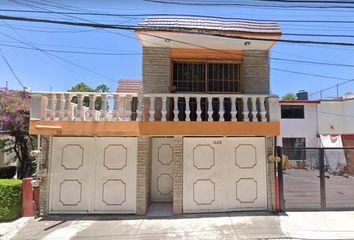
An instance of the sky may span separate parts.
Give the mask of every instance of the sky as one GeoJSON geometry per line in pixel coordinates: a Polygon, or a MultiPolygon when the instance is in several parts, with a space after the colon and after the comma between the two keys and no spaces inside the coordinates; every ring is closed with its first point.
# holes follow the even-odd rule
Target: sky
{"type": "MultiPolygon", "coordinates": [[[[83,82],[94,88],[102,83],[108,85],[113,92],[116,88],[118,79],[141,79],[142,73],[142,48],[134,32],[123,30],[106,30],[82,27],[4,20],[0,20],[0,48],[5,58],[22,84],[34,91],[66,91],[78,83],[83,82]],[[99,55],[95,53],[107,53],[116,55],[99,55]]],[[[74,1],[56,0],[47,1],[41,0],[0,0],[0,14],[5,15],[87,22],[135,25],[144,19],[144,17],[124,17],[116,16],[112,17],[100,16],[24,13],[5,11],[10,9],[23,10],[43,10],[81,12],[79,11],[124,14],[185,14],[237,18],[277,20],[337,20],[354,21],[354,8],[340,9],[314,8],[285,8],[233,6],[192,6],[155,3],[141,0],[122,0],[118,1],[108,0],[78,0],[74,1]]],[[[282,96],[290,92],[295,93],[300,90],[308,91],[311,99],[320,99],[320,94],[313,94],[323,89],[343,83],[348,79],[354,79],[354,67],[333,66],[303,63],[287,62],[276,60],[270,60],[270,80],[272,93],[282,96]],[[283,70],[325,76],[329,78],[291,73],[283,70]]],[[[278,58],[307,61],[313,61],[340,64],[354,65],[354,46],[337,46],[305,44],[294,44],[277,42],[269,53],[272,58],[278,58]]],[[[279,24],[283,33],[317,34],[341,34],[354,35],[354,23],[316,23],[302,22],[290,23],[280,22],[279,24]]],[[[5,62],[3,58],[0,58],[0,87],[6,86],[6,80],[9,88],[16,89],[22,88],[5,62]]],[[[339,42],[354,42],[353,38],[296,36],[283,35],[282,39],[294,39],[339,42]]],[[[354,92],[354,81],[339,86],[338,96],[350,91],[354,92]]],[[[252,3],[263,4],[259,1],[227,1],[206,0],[198,2],[209,3],[221,2],[230,3],[252,3]]],[[[322,92],[322,98],[332,98],[337,96],[337,89],[333,88],[322,92]]]]}

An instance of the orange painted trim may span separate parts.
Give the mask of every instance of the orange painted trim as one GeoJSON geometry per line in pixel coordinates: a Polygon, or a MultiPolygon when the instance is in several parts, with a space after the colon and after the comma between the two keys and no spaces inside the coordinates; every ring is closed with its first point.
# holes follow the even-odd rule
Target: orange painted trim
{"type": "Polygon", "coordinates": [[[183,136],[276,136],[280,134],[280,122],[181,122],[146,122],[126,121],[116,122],[112,121],[102,122],[87,122],[75,121],[71,122],[65,121],[53,121],[31,120],[29,133],[32,134],[74,136],[174,136],[178,135],[183,136]],[[43,126],[48,126],[48,128],[44,128],[43,126]],[[42,126],[39,128],[36,126],[42,126]]]}
{"type": "Polygon", "coordinates": [[[184,48],[171,48],[171,58],[175,60],[186,60],[190,59],[211,60],[231,60],[238,61],[239,63],[243,60],[244,56],[244,54],[243,50],[237,50],[207,49],[184,48]]]}

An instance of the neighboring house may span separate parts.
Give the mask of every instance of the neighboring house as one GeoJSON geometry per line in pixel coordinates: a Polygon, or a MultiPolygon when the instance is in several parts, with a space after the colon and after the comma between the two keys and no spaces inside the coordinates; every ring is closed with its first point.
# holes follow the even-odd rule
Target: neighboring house
{"type": "Polygon", "coordinates": [[[44,136],[40,191],[41,214],[75,214],[130,213],[145,215],[151,203],[165,202],[172,205],[174,214],[197,212],[219,212],[261,210],[273,211],[275,204],[275,183],[274,162],[268,161],[268,156],[274,154],[275,136],[279,135],[279,108],[277,96],[270,95],[269,72],[269,51],[275,42],[250,40],[246,37],[279,38],[281,34],[278,24],[271,22],[227,19],[165,16],[148,18],[141,23],[136,33],[143,47],[142,88],[137,94],[136,88],[131,92],[124,91],[127,82],[121,81],[117,93],[45,93],[32,94],[30,133],[44,136]],[[113,101],[113,107],[103,108],[98,115],[93,103],[99,95],[104,103],[113,101]],[[84,111],[83,100],[86,95],[90,98],[89,115],[84,111]],[[73,114],[70,99],[77,95],[78,103],[73,114]]]}
{"type": "MultiPolygon", "coordinates": [[[[333,100],[322,100],[318,107],[318,117],[319,121],[318,124],[319,134],[326,135],[341,135],[344,148],[354,148],[354,93],[346,93],[343,97],[333,100]]],[[[346,155],[347,165],[346,169],[347,173],[354,174],[354,149],[350,150],[345,150],[346,155]]]]}
{"type": "Polygon", "coordinates": [[[280,124],[280,135],[278,139],[278,145],[285,147],[319,147],[318,132],[318,126],[317,111],[318,105],[321,101],[305,100],[279,100],[281,117],[280,124]]]}

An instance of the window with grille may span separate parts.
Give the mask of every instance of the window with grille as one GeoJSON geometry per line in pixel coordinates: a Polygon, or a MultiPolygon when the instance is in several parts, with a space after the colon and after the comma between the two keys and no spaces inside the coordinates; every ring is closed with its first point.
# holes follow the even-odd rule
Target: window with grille
{"type": "Polygon", "coordinates": [[[175,92],[199,92],[222,93],[241,93],[240,64],[224,63],[191,62],[173,62],[173,84],[175,92]]]}
{"type": "Polygon", "coordinates": [[[303,119],[305,118],[304,113],[304,105],[281,105],[281,118],[284,119],[303,119]]]}

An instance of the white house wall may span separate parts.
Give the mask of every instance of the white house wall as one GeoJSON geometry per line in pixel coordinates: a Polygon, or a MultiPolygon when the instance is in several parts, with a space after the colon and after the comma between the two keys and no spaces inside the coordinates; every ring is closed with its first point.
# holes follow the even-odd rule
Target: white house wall
{"type": "MultiPolygon", "coordinates": [[[[317,104],[304,104],[304,119],[280,119],[280,138],[278,138],[278,146],[282,146],[282,138],[306,138],[306,147],[318,147],[319,141],[317,135],[318,131],[317,122],[317,104]]],[[[287,103],[281,105],[303,105],[301,104],[293,104],[287,103]]]]}
{"type": "Polygon", "coordinates": [[[354,134],[354,99],[350,100],[342,101],[321,101],[318,107],[319,131],[320,134],[354,134]]]}

